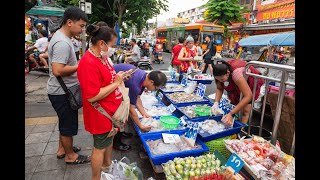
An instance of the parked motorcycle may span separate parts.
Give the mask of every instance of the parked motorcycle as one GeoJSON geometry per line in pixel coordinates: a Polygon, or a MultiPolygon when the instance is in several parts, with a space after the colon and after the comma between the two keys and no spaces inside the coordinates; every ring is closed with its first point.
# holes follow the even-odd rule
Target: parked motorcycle
{"type": "Polygon", "coordinates": [[[149,60],[150,59],[141,59],[140,61],[134,62],[129,63],[131,64],[139,68],[139,69],[146,70],[151,70],[153,69],[149,60]]]}
{"type": "Polygon", "coordinates": [[[164,64],[162,52],[163,51],[162,46],[160,43],[157,44],[152,47],[152,52],[153,58],[152,58],[154,63],[156,63],[160,64],[160,63],[164,64]]]}

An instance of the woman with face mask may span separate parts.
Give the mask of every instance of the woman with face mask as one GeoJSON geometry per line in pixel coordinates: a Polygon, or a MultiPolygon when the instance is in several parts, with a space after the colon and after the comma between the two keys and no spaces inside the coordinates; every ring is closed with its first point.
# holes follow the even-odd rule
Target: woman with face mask
{"type": "MultiPolygon", "coordinates": [[[[215,99],[215,102],[212,108],[213,112],[217,111],[218,107],[218,103],[219,103],[222,96],[224,90],[226,90],[228,94],[228,97],[233,105],[236,107],[228,113],[222,117],[222,121],[228,126],[232,125],[233,121],[232,121],[234,114],[238,113],[243,108],[243,112],[241,122],[247,124],[251,107],[252,97],[256,100],[258,99],[260,93],[260,89],[264,82],[263,79],[258,78],[256,89],[255,97],[253,97],[254,78],[250,75],[246,81],[244,77],[246,62],[241,60],[229,60],[228,62],[224,61],[219,61],[214,65],[213,69],[214,69],[213,73],[217,87],[215,99]],[[244,96],[240,102],[240,93],[244,96]]],[[[261,74],[257,69],[250,65],[248,71],[255,74],[261,74]]]]}
{"type": "Polygon", "coordinates": [[[92,46],[88,49],[80,61],[78,66],[77,73],[80,84],[83,104],[83,114],[85,130],[89,132],[93,135],[94,143],[94,147],[92,151],[92,157],[91,161],[92,171],[92,179],[100,179],[101,174],[101,170],[107,172],[111,170],[111,164],[113,136],[108,136],[112,128],[112,121],[93,107],[90,103],[98,102],[103,109],[112,117],[121,103],[122,99],[122,94],[118,87],[123,84],[123,79],[126,75],[126,72],[121,72],[116,73],[111,63],[107,60],[113,52],[112,46],[116,45],[117,37],[116,31],[106,26],[102,27],[93,25],[89,25],[86,30],[86,31],[91,37],[92,46]]]}

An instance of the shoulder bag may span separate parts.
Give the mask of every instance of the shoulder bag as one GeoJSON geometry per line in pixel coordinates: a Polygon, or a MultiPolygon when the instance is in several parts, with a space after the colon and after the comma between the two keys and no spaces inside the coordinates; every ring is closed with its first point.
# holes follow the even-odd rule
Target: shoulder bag
{"type": "Polygon", "coordinates": [[[79,83],[68,88],[65,84],[61,77],[59,76],[60,77],[56,77],[62,88],[64,90],[66,94],[71,107],[73,110],[77,110],[81,108],[83,106],[81,92],[79,83]]]}

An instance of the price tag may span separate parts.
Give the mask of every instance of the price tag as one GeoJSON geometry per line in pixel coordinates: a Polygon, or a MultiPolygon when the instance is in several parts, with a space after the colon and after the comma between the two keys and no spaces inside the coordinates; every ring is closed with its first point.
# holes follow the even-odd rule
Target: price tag
{"type": "Polygon", "coordinates": [[[162,135],[164,143],[174,143],[179,142],[181,141],[180,136],[176,134],[172,134],[162,133],[162,135]]]}
{"type": "Polygon", "coordinates": [[[196,95],[201,96],[199,97],[203,97],[205,93],[206,87],[207,86],[201,83],[199,83],[198,86],[196,93],[196,95]]]}
{"type": "Polygon", "coordinates": [[[159,99],[162,100],[163,96],[163,95],[160,91],[158,94],[159,99]]]}
{"type": "Polygon", "coordinates": [[[228,160],[226,164],[226,166],[228,166],[232,167],[235,171],[237,174],[240,171],[244,164],[244,162],[237,154],[233,153],[228,160]]]}
{"type": "Polygon", "coordinates": [[[183,75],[181,76],[183,76],[180,84],[184,87],[188,86],[187,85],[187,76],[183,75]]]}
{"type": "Polygon", "coordinates": [[[184,115],[185,116],[180,117],[180,121],[181,119],[180,124],[183,126],[187,126],[187,124],[185,120],[188,118],[184,115]]]}
{"type": "Polygon", "coordinates": [[[172,114],[176,109],[173,104],[170,104],[167,108],[167,110],[171,112],[172,114]]]}

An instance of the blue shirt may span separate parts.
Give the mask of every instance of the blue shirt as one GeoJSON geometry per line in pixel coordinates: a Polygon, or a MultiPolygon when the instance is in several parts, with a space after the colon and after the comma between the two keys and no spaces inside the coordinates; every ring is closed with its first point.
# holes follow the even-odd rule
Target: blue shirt
{"type": "MultiPolygon", "coordinates": [[[[145,71],[138,69],[137,71],[133,73],[131,78],[128,80],[123,83],[125,83],[125,87],[129,88],[129,92],[130,104],[135,105],[136,105],[136,103],[138,95],[141,95],[145,87],[142,86],[147,74],[145,71]]],[[[136,68],[134,65],[128,64],[115,64],[113,67],[117,73],[120,71],[127,71],[131,69],[135,69],[136,68]]]]}

